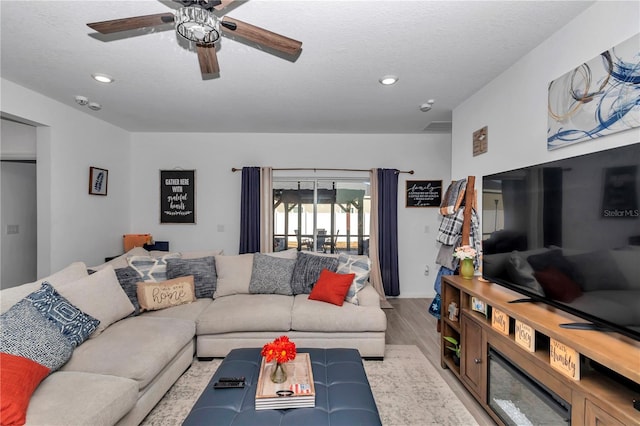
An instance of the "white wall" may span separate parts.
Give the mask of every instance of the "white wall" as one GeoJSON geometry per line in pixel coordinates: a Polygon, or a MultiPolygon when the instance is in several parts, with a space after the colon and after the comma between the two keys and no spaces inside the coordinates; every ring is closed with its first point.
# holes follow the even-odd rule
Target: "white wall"
{"type": "Polygon", "coordinates": [[[414,175],[401,174],[399,181],[399,242],[401,297],[432,297],[437,246],[435,240],[438,223],[437,210],[432,208],[405,208],[404,191],[406,178],[450,181],[450,135],[423,135],[195,134],[187,133],[165,134],[131,134],[67,105],[57,102],[3,79],[1,112],[37,125],[38,243],[38,277],[44,276],[79,259],[91,266],[100,263],[107,257],[122,251],[122,233],[151,232],[157,240],[170,240],[172,250],[192,250],[202,248],[221,248],[230,254],[238,252],[240,173],[231,173],[231,168],[249,165],[270,165],[274,167],[363,168],[381,167],[415,171],[414,175]],[[197,225],[159,225],[159,170],[176,168],[197,169],[197,225]],[[87,195],[89,166],[109,169],[108,197],[87,195]],[[425,265],[432,271],[430,276],[424,277],[425,265]],[[218,232],[218,225],[225,227],[223,232],[218,232]]]}
{"type": "Polygon", "coordinates": [[[1,112],[37,125],[38,247],[38,276],[42,277],[66,266],[73,261],[84,261],[89,266],[103,262],[106,255],[119,253],[122,249],[122,234],[128,232],[130,212],[129,200],[130,172],[129,133],[96,118],[100,113],[90,115],[29,90],[3,79],[1,83],[2,97],[1,112]],[[88,175],[90,166],[97,166],[109,170],[108,197],[88,195],[88,175]]]}
{"type": "Polygon", "coordinates": [[[547,84],[582,63],[592,59],[604,51],[638,33],[640,26],[640,2],[607,2],[596,3],[474,95],[453,110],[452,155],[452,176],[455,180],[468,175],[475,175],[481,181],[476,187],[480,191],[482,175],[573,156],[640,141],[640,129],[638,128],[550,151],[546,148],[547,114],[547,84]],[[472,133],[486,125],[488,128],[488,153],[472,157],[472,133]]]}
{"type": "Polygon", "coordinates": [[[6,288],[35,280],[37,273],[37,215],[36,192],[36,163],[19,162],[14,160],[36,160],[36,127],[4,119],[0,122],[0,157],[3,161],[0,166],[0,288],[6,288]],[[17,227],[17,232],[9,233],[8,226],[17,227]]]}
{"type": "MultiPolygon", "coordinates": [[[[132,233],[151,233],[156,240],[169,240],[171,250],[184,250],[221,248],[228,254],[238,253],[241,173],[231,171],[231,167],[253,166],[367,169],[374,167],[416,171],[414,175],[401,174],[399,178],[398,220],[399,224],[399,262],[401,297],[432,297],[437,246],[434,240],[439,222],[436,208],[405,208],[404,188],[406,179],[442,180],[445,185],[450,181],[450,135],[422,135],[250,134],[138,133],[132,135],[132,156],[134,160],[131,189],[132,233]],[[172,168],[196,169],[197,225],[159,224],[159,170],[172,168]],[[425,265],[430,267],[431,275],[424,277],[425,265]],[[223,232],[218,232],[218,224],[225,228],[223,232]]],[[[320,176],[311,172],[299,172],[304,176],[320,176]]],[[[334,172],[323,175],[337,176],[334,172]]]]}

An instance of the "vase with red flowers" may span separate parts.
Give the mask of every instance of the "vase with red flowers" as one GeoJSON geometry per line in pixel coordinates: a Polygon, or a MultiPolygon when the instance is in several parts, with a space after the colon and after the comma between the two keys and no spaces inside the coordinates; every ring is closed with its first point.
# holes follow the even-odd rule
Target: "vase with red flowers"
{"type": "Polygon", "coordinates": [[[287,336],[280,336],[273,341],[264,345],[260,355],[265,357],[266,362],[276,361],[272,369],[270,376],[271,381],[275,383],[284,383],[287,379],[287,374],[284,366],[286,362],[293,360],[296,356],[296,347],[294,342],[290,341],[287,336]]]}

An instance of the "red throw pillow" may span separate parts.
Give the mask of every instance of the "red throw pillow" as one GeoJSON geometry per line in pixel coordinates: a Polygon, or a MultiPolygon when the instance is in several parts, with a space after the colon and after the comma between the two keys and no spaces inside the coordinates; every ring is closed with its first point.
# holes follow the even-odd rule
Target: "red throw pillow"
{"type": "Polygon", "coordinates": [[[23,425],[26,421],[26,413],[31,396],[40,383],[49,373],[50,369],[30,359],[6,353],[0,353],[0,423],[3,425],[23,425]]]}
{"type": "Polygon", "coordinates": [[[317,281],[313,287],[308,299],[321,301],[340,306],[342,306],[347,293],[355,277],[355,273],[345,274],[339,274],[324,268],[321,272],[317,281]]]}
{"type": "Polygon", "coordinates": [[[544,290],[546,296],[558,301],[568,303],[579,297],[582,293],[581,287],[564,273],[555,267],[549,267],[540,271],[537,271],[533,274],[544,290]]]}

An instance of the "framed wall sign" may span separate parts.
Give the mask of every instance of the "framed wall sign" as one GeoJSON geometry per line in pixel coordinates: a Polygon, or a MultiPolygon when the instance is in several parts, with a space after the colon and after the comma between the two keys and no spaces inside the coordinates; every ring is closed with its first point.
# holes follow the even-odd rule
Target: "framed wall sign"
{"type": "Polygon", "coordinates": [[[108,177],[108,170],[95,167],[90,167],[89,176],[89,184],[88,193],[92,195],[100,195],[105,196],[107,195],[108,177]]]}
{"type": "Polygon", "coordinates": [[[440,207],[442,196],[442,180],[406,180],[406,207],[440,207]]]}
{"type": "Polygon", "coordinates": [[[160,223],[188,224],[196,224],[195,175],[195,170],[160,170],[160,223]]]}

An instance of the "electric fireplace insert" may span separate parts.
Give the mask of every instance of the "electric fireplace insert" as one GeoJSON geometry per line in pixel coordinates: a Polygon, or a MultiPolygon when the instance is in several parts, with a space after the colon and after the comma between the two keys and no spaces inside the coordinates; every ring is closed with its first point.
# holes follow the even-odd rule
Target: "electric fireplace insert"
{"type": "Polygon", "coordinates": [[[555,425],[570,424],[571,414],[571,405],[556,394],[520,369],[494,349],[489,348],[489,371],[488,404],[497,416],[507,425],[521,426],[536,425],[555,425]]]}

